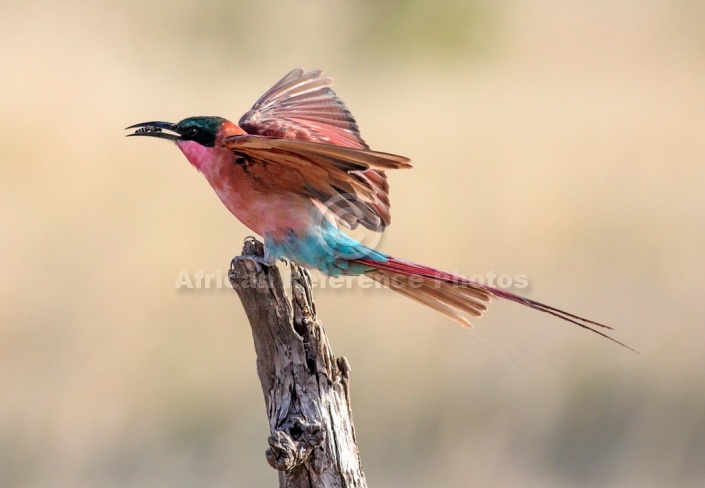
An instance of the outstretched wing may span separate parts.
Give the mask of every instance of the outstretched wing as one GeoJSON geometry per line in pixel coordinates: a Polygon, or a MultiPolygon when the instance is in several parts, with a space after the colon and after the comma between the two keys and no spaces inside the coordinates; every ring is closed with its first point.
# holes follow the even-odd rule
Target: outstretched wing
{"type": "Polygon", "coordinates": [[[362,149],[368,147],[360,135],[356,120],[330,87],[334,84],[332,78],[323,77],[323,72],[319,70],[304,73],[303,69],[298,68],[293,70],[268,90],[240,120],[238,125],[249,134],[291,139],[297,139],[362,149]]]}
{"type": "Polygon", "coordinates": [[[384,209],[379,208],[376,189],[364,175],[369,172],[411,167],[406,157],[363,149],[358,149],[293,139],[286,139],[249,135],[239,135],[226,138],[223,142],[224,146],[234,152],[246,173],[255,183],[259,182],[271,192],[288,192],[305,195],[326,206],[338,221],[352,227],[358,223],[368,228],[378,228],[384,225],[384,209]]]}
{"type": "MultiPolygon", "coordinates": [[[[286,139],[294,139],[359,149],[368,149],[367,145],[361,137],[356,121],[348,109],[331,88],[334,79],[323,76],[323,72],[319,70],[304,73],[304,69],[298,68],[289,73],[266,92],[240,120],[238,125],[249,134],[286,139]]],[[[359,219],[353,214],[339,220],[348,227],[353,229],[360,223],[369,229],[382,232],[391,222],[389,188],[385,173],[380,170],[367,170],[357,174],[374,192],[364,213],[375,212],[378,219],[359,219]]],[[[335,212],[341,214],[350,209],[348,205],[340,205],[338,199],[334,202],[328,202],[335,212]]]]}

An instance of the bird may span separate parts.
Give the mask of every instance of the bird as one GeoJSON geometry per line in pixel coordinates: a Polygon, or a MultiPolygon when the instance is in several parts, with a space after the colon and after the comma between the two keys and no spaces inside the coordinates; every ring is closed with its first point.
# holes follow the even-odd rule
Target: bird
{"type": "Polygon", "coordinates": [[[465,327],[473,327],[470,319],[482,316],[492,298],[507,300],[552,315],[590,331],[631,350],[636,351],[607,333],[612,327],[504,290],[393,256],[355,240],[340,228],[354,229],[359,226],[382,233],[391,222],[389,191],[386,171],[411,168],[409,157],[372,150],[362,138],[355,118],[332,89],[333,81],[320,70],[306,71],[298,68],[291,71],[263,94],[237,124],[218,116],[195,116],[186,118],[177,123],[154,121],[131,125],[125,130],[136,129],[129,136],[161,138],[175,143],[190,163],[203,175],[227,209],[247,227],[263,238],[264,256],[241,256],[270,267],[278,260],[288,260],[304,267],[317,269],[329,276],[362,274],[399,293],[439,312],[465,327]]]}

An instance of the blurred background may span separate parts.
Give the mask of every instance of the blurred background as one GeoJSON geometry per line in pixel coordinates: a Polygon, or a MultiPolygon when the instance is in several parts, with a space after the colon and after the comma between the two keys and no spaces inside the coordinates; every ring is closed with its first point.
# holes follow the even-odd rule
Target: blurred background
{"type": "Polygon", "coordinates": [[[0,292],[0,487],[272,487],[278,483],[264,456],[268,431],[249,327],[235,293],[227,288],[176,288],[179,273],[225,273],[249,231],[228,213],[205,182],[175,148],[162,141],[124,138],[124,126],[148,120],[177,121],[190,115],[220,115],[236,121],[266,89],[295,66],[326,69],[372,148],[410,156],[415,169],[391,174],[394,223],[384,235],[381,250],[463,274],[526,274],[525,295],[617,327],[614,335],[642,353],[638,355],[560,320],[507,303],[496,303],[471,332],[387,290],[318,289],[315,298],[335,353],[347,357],[352,367],[352,402],[363,465],[370,487],[556,486],[653,487],[705,485],[705,34],[705,3],[691,0],[608,1],[480,1],[136,2],[9,2],[0,18],[1,68],[0,244],[4,260],[0,292]]]}

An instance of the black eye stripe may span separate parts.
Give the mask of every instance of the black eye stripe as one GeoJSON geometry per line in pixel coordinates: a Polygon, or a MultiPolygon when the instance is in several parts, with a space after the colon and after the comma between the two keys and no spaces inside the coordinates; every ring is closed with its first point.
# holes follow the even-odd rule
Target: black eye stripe
{"type": "Polygon", "coordinates": [[[206,128],[199,127],[195,125],[186,125],[188,126],[177,127],[177,132],[181,133],[181,140],[188,141],[194,141],[206,147],[213,147],[215,143],[216,135],[206,128]]]}

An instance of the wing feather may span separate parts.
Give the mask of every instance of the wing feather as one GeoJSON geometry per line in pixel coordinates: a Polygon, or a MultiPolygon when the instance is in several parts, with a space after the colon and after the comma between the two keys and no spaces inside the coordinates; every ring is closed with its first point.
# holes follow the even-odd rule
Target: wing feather
{"type": "Polygon", "coordinates": [[[250,134],[284,138],[292,138],[356,148],[368,148],[361,136],[356,121],[345,105],[332,90],[333,79],[323,76],[323,71],[317,70],[306,73],[300,67],[289,73],[266,92],[240,120],[238,125],[250,134]]]}
{"type": "Polygon", "coordinates": [[[357,149],[292,139],[283,139],[250,135],[238,135],[227,138],[223,141],[224,146],[238,155],[249,177],[264,184],[269,191],[303,194],[328,207],[339,222],[350,227],[360,223],[369,228],[382,228],[388,215],[378,206],[380,185],[365,176],[372,171],[376,178],[382,178],[375,172],[390,169],[410,168],[409,160],[402,156],[365,149],[357,149]]]}
{"type": "MultiPolygon", "coordinates": [[[[332,91],[333,79],[325,76],[321,70],[305,72],[301,67],[293,70],[271,87],[239,121],[239,125],[247,134],[283,139],[292,139],[356,149],[370,149],[361,136],[356,120],[341,99],[332,91]]],[[[389,168],[377,168],[370,164],[371,169],[357,170],[365,185],[373,189],[373,195],[364,206],[357,204],[353,205],[336,199],[336,209],[341,215],[347,211],[354,212],[339,220],[348,227],[353,228],[360,224],[374,231],[382,231],[391,222],[389,188],[384,170],[389,168]],[[357,211],[363,212],[357,219],[357,211]]],[[[318,199],[328,197],[329,193],[317,193],[312,189],[318,199]]],[[[338,157],[323,154],[316,152],[317,157],[338,157]]]]}

